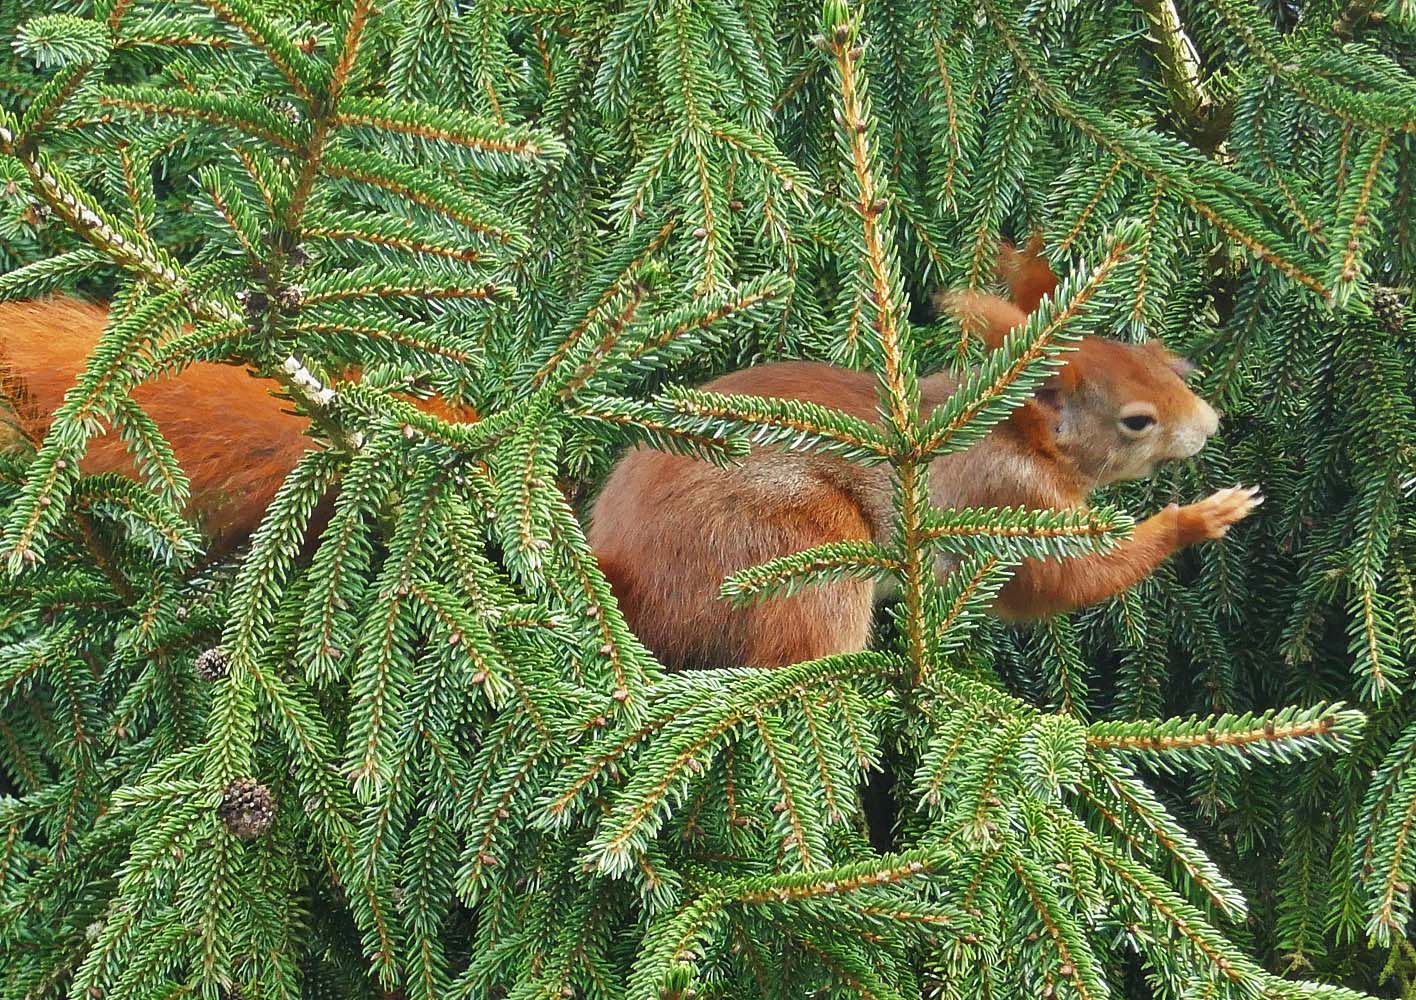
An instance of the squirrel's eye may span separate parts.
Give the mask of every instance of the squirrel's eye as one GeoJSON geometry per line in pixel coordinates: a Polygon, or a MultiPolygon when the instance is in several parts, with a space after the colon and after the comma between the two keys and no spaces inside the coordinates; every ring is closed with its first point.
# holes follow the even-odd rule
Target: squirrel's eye
{"type": "Polygon", "coordinates": [[[1134,433],[1141,433],[1147,430],[1156,423],[1156,418],[1148,414],[1134,414],[1121,418],[1120,423],[1128,430],[1134,433]]]}

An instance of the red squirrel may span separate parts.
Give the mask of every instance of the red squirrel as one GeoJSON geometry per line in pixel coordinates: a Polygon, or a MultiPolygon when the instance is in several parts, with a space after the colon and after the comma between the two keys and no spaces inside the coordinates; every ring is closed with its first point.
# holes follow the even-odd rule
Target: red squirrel
{"type": "MultiPolygon", "coordinates": [[[[744,665],[770,667],[866,648],[879,587],[868,581],[840,580],[745,607],[734,607],[718,595],[725,577],[773,558],[834,541],[889,539],[896,524],[888,470],[819,455],[760,447],[732,468],[640,447],[624,456],[609,476],[590,513],[589,539],[632,630],[669,667],[744,665]]],[[[928,470],[931,498],[939,507],[1081,508],[1098,486],[1149,476],[1159,462],[1195,455],[1218,427],[1218,414],[1183,383],[1192,366],[1154,341],[1142,345],[1085,337],[1047,387],[969,449],[935,459],[928,470]]],[[[1107,553],[1066,560],[1025,560],[1000,592],[994,611],[1007,620],[1033,619],[1103,601],[1140,582],[1179,548],[1219,537],[1263,501],[1256,489],[1235,486],[1183,507],[1172,504],[1138,524],[1132,537],[1107,553]]],[[[873,422],[880,420],[875,376],[826,364],[795,361],[756,366],[710,381],[704,390],[813,401],[873,422]]],[[[979,293],[953,293],[939,300],[992,348],[1027,315],[1017,304],[979,293]]],[[[1024,252],[1005,247],[998,273],[1018,300],[1037,304],[1057,283],[1034,245],[1024,252]]],[[[922,407],[926,414],[954,392],[955,378],[942,372],[920,380],[922,407]]]]}
{"type": "MultiPolygon", "coordinates": [[[[866,647],[876,593],[868,581],[833,582],[742,609],[717,596],[724,577],[771,558],[832,541],[889,537],[894,517],[887,472],[817,455],[761,447],[730,469],[640,446],[620,458],[593,505],[588,537],[633,631],[669,667],[742,665],[769,667],[866,647]]],[[[940,506],[1080,507],[1097,486],[1147,476],[1158,462],[1194,455],[1217,428],[1217,415],[1181,381],[1188,365],[1156,343],[1139,346],[1086,337],[1053,379],[1046,403],[1032,399],[970,449],[932,462],[929,478],[933,501],[940,506]]],[[[135,389],[132,396],[161,427],[192,483],[189,512],[200,519],[214,549],[228,549],[253,532],[284,477],[310,445],[304,421],[237,367],[203,363],[135,389]]],[[[1099,602],[1140,581],[1181,546],[1219,537],[1263,500],[1253,489],[1232,488],[1185,507],[1170,506],[1139,524],[1133,537],[1108,554],[1063,561],[1025,561],[1001,592],[996,611],[1007,619],[1034,618],[1099,602]]],[[[24,436],[37,442],[104,328],[106,309],[62,298],[0,304],[0,381],[24,436]]],[[[754,365],[706,384],[707,390],[813,401],[877,421],[876,380],[869,374],[810,361],[754,365]]],[[[942,302],[993,347],[1057,282],[1035,244],[1022,251],[1003,248],[998,271],[1015,302],[975,293],[947,296],[942,302]]],[[[133,473],[123,442],[111,433],[91,441],[83,471],[133,473]]],[[[945,373],[920,380],[925,412],[948,397],[956,382],[945,373]]],[[[456,420],[459,413],[431,399],[419,404],[456,420]]]]}

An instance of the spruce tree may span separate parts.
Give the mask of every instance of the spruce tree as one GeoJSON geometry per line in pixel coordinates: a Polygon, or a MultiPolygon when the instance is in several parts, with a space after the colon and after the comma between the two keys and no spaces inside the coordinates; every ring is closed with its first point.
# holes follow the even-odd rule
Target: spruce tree
{"type": "Polygon", "coordinates": [[[1416,264],[1416,11],[1408,0],[1148,0],[1089,6],[1051,0],[651,0],[460,4],[437,0],[0,0],[0,297],[76,292],[110,301],[110,323],[46,436],[8,458],[0,476],[0,994],[6,998],[557,997],[1342,997],[1416,990],[1410,889],[1416,874],[1416,588],[1416,356],[1409,305],[1416,264]],[[630,632],[584,539],[580,501],[632,441],[730,463],[750,445],[820,450],[892,469],[901,524],[893,540],[813,548],[724,580],[724,599],[748,601],[846,575],[897,581],[869,651],[779,668],[666,672],[630,632]],[[967,447],[1024,402],[1081,335],[1162,339],[1203,366],[1197,388],[1225,412],[1221,435],[1195,460],[1109,494],[1091,513],[932,509],[922,479],[929,458],[967,447]],[[201,361],[247,366],[311,423],[311,442],[246,546],[217,558],[184,512],[189,486],[170,445],[130,390],[201,361]],[[1241,481],[1261,483],[1270,500],[1259,515],[1105,606],[1016,630],[984,613],[1018,559],[1106,550],[1145,512],[1241,481]],[[1036,232],[1063,281],[1054,296],[987,358],[926,304],[939,288],[989,288],[998,241],[1036,232]],[[877,375],[882,419],[692,389],[709,375],[783,356],[833,360],[877,375]],[[883,767],[900,821],[883,853],[868,839],[860,788],[883,767]],[[81,475],[87,444],[109,429],[123,436],[141,476],[81,475]],[[917,374],[973,366],[949,405],[918,418],[917,374]],[[414,406],[420,394],[462,404],[463,420],[414,406]],[[313,530],[316,504],[334,489],[333,514],[313,530]],[[940,552],[958,563],[945,580],[929,572],[940,552]]]}

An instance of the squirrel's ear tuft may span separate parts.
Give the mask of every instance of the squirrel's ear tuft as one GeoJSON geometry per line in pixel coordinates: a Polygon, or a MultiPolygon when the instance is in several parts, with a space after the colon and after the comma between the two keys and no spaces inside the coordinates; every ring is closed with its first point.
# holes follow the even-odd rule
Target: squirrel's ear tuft
{"type": "Polygon", "coordinates": [[[1036,309],[1043,298],[1054,293],[1058,284],[1058,279],[1047,260],[1042,254],[1042,232],[1035,229],[1022,249],[1016,249],[1008,243],[1000,243],[996,266],[997,277],[1007,285],[1011,301],[1026,313],[1031,313],[1036,309]]]}

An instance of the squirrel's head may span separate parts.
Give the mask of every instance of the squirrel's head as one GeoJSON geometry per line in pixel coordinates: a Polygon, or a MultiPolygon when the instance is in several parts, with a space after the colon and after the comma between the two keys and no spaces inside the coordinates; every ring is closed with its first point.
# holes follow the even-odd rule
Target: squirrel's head
{"type": "MultiPolygon", "coordinates": [[[[1056,448],[1075,463],[1078,471],[1095,485],[1148,477],[1159,462],[1188,458],[1199,451],[1218,426],[1218,414],[1184,383],[1195,367],[1154,340],[1140,345],[1088,336],[1064,356],[1067,361],[1038,393],[1032,405],[1049,428],[1056,448]]],[[[1014,304],[994,296],[958,290],[940,296],[941,306],[955,314],[965,329],[996,350],[1010,330],[1026,321],[1026,314],[1014,304]]]]}
{"type": "Polygon", "coordinates": [[[1149,476],[1160,462],[1187,458],[1197,453],[1218,428],[1218,416],[1212,407],[1192,391],[1183,380],[1195,367],[1154,340],[1139,345],[1087,336],[1067,356],[1067,363],[1038,393],[1035,401],[1052,423],[1057,448],[1075,463],[1079,472],[1098,485],[1149,476]]]}

